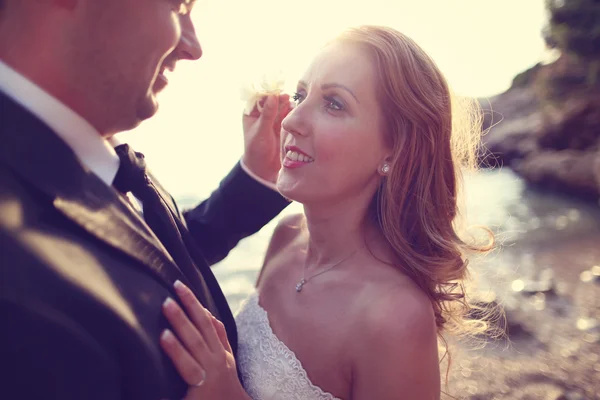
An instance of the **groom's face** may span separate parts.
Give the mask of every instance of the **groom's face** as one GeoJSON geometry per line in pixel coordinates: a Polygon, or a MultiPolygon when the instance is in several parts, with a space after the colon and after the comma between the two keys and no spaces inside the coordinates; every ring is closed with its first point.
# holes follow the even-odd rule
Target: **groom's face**
{"type": "Polygon", "coordinates": [[[81,53],[74,56],[79,62],[76,68],[80,73],[89,96],[96,96],[96,106],[106,125],[103,133],[114,133],[132,128],[156,113],[158,106],[156,96],[168,83],[165,72],[174,69],[175,63],[181,59],[198,59],[202,54],[189,13],[192,0],[80,0],[78,37],[73,38],[73,48],[81,53]]]}

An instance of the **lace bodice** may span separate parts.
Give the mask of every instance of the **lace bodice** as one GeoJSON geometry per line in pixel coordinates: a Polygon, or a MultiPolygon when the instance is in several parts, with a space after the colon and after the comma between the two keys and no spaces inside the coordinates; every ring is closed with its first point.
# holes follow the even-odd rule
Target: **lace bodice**
{"type": "Polygon", "coordinates": [[[253,400],[341,400],[313,385],[295,354],[281,341],[277,338],[271,328],[266,311],[260,306],[258,293],[255,292],[247,299],[242,304],[236,316],[238,331],[238,367],[242,375],[246,390],[253,400]]]}

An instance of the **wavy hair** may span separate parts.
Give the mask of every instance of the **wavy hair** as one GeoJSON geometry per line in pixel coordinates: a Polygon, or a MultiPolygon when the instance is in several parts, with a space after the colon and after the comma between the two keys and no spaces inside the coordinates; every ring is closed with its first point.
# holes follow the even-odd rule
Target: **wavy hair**
{"type": "Polygon", "coordinates": [[[386,137],[393,151],[393,159],[389,160],[391,168],[373,199],[370,212],[395,254],[398,266],[427,294],[432,303],[440,338],[445,342],[442,331],[449,330],[462,335],[478,335],[490,329],[486,319],[465,319],[470,308],[463,283],[469,276],[467,255],[472,252],[485,253],[493,248],[493,236],[488,229],[490,241],[481,245],[467,242],[459,237],[459,192],[462,182],[462,170],[476,168],[481,135],[481,112],[474,101],[452,95],[445,79],[433,60],[410,38],[392,28],[376,26],[361,26],[346,30],[333,41],[340,43],[347,43],[359,46],[374,64],[378,75],[377,95],[382,112],[386,137]]]}

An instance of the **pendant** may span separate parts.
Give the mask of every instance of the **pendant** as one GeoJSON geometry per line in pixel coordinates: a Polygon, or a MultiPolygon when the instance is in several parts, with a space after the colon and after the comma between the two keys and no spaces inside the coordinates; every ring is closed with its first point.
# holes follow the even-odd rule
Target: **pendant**
{"type": "Polygon", "coordinates": [[[296,286],[295,288],[297,292],[301,292],[304,284],[306,283],[305,279],[303,278],[296,286]]]}

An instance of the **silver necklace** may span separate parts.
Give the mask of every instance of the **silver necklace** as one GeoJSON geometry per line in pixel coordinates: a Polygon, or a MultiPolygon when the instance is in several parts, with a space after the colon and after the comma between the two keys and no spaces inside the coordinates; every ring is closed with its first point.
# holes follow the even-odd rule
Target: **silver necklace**
{"type": "Polygon", "coordinates": [[[301,280],[296,284],[295,289],[298,293],[302,291],[304,285],[317,276],[329,271],[333,268],[339,265],[351,257],[359,251],[363,247],[361,246],[352,252],[341,260],[327,267],[308,277],[305,276],[306,270],[306,263],[304,267],[301,280]]]}

